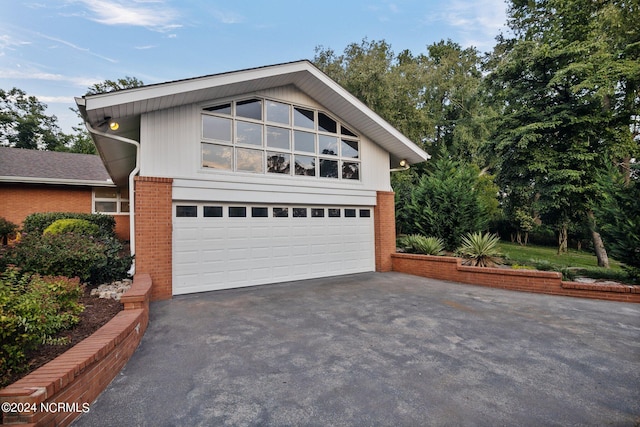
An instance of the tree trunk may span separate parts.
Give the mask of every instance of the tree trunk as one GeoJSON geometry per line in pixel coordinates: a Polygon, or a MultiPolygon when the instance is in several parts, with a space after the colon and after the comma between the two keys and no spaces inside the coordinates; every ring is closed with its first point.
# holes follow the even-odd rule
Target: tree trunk
{"type": "Polygon", "coordinates": [[[604,244],[600,235],[596,230],[595,216],[592,211],[588,212],[589,225],[593,241],[594,250],[596,255],[599,267],[609,268],[609,262],[607,253],[604,244]]]}
{"type": "Polygon", "coordinates": [[[566,253],[568,249],[568,233],[566,224],[563,224],[560,229],[558,235],[558,254],[566,253]]]}

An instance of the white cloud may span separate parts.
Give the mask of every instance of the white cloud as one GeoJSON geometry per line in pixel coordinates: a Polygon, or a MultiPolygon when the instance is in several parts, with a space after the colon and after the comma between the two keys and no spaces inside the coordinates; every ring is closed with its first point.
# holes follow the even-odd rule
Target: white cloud
{"type": "Polygon", "coordinates": [[[24,69],[23,67],[18,66],[17,69],[0,68],[0,79],[29,80],[37,80],[57,82],[66,82],[78,87],[86,88],[94,84],[103,81],[96,78],[73,76],[67,76],[60,74],[48,73],[35,68],[24,69]]]}
{"type": "Polygon", "coordinates": [[[2,53],[6,50],[14,50],[22,46],[31,44],[31,42],[16,39],[10,35],[6,34],[2,34],[0,37],[0,53],[2,53]]]}
{"type": "Polygon", "coordinates": [[[102,24],[109,25],[119,25],[140,26],[159,31],[166,31],[177,28],[182,26],[174,22],[178,15],[176,11],[166,6],[163,1],[157,0],[139,0],[135,1],[109,0],[77,0],[81,3],[85,5],[92,14],[89,19],[102,24]]]}
{"type": "Polygon", "coordinates": [[[36,95],[36,96],[40,102],[41,101],[45,103],[59,103],[66,104],[73,103],[74,101],[74,97],[68,96],[40,96],[36,95]]]}
{"type": "MultiPolygon", "coordinates": [[[[104,56],[91,51],[90,49],[81,47],[75,44],[62,39],[57,38],[42,34],[38,34],[39,36],[48,40],[56,42],[64,45],[71,48],[88,54],[112,63],[116,63],[119,62],[115,59],[104,56]]],[[[50,48],[57,48],[55,45],[50,48]]]]}
{"type": "Polygon", "coordinates": [[[211,13],[217,20],[224,24],[236,24],[244,22],[245,18],[241,15],[230,11],[212,10],[211,13]]]}

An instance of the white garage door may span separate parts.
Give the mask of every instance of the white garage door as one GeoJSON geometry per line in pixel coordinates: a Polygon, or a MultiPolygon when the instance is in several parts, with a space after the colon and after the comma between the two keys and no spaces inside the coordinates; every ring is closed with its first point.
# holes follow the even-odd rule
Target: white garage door
{"type": "Polygon", "coordinates": [[[189,203],[174,203],[173,260],[173,294],[181,294],[231,288],[370,271],[375,269],[373,207],[301,206],[274,206],[241,204],[189,203]]]}

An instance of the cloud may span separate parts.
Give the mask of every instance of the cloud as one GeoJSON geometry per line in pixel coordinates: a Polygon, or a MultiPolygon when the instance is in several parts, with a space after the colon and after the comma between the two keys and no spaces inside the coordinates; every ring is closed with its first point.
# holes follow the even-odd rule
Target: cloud
{"type": "MultiPolygon", "coordinates": [[[[90,49],[81,47],[65,40],[50,36],[38,33],[39,36],[48,40],[56,42],[64,45],[78,51],[83,52],[96,57],[112,63],[116,63],[119,62],[115,59],[104,56],[91,51],[90,49]]],[[[52,46],[53,49],[57,46],[52,46]]]]}
{"type": "Polygon", "coordinates": [[[112,0],[77,0],[81,3],[84,4],[91,13],[89,19],[102,24],[111,25],[139,26],[163,32],[182,27],[175,22],[178,12],[166,6],[163,1],[157,0],[136,0],[132,1],[112,0]]]}
{"type": "Polygon", "coordinates": [[[446,5],[446,9],[437,11],[427,18],[428,22],[440,21],[445,23],[452,27],[456,28],[463,39],[462,44],[467,46],[472,45],[478,47],[489,47],[493,45],[494,39],[505,26],[506,20],[506,4],[504,0],[479,0],[475,1],[467,0],[453,0],[446,5]]]}
{"type": "Polygon", "coordinates": [[[212,10],[211,13],[217,20],[224,24],[236,24],[244,22],[245,18],[241,15],[230,11],[212,10]]]}
{"type": "Polygon", "coordinates": [[[39,101],[40,101],[51,104],[52,103],[60,103],[64,104],[73,103],[74,101],[74,97],[70,96],[38,96],[36,95],[39,101]]]}
{"type": "Polygon", "coordinates": [[[86,88],[94,84],[102,81],[102,80],[95,78],[72,76],[67,76],[59,74],[45,72],[35,68],[24,69],[18,65],[18,69],[14,69],[0,68],[0,79],[31,80],[37,80],[57,82],[64,82],[69,83],[75,86],[86,88]]]}
{"type": "Polygon", "coordinates": [[[22,46],[31,44],[31,42],[19,40],[16,39],[10,35],[6,34],[2,34],[0,37],[0,52],[3,52],[5,50],[14,50],[22,46]]]}

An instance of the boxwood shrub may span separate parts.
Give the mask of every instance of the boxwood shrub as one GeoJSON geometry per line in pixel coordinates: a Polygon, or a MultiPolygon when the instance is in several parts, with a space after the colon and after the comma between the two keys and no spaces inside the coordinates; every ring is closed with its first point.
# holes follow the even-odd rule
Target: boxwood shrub
{"type": "Polygon", "coordinates": [[[26,217],[23,224],[23,232],[30,234],[35,233],[41,234],[55,221],[63,219],[79,219],[88,221],[98,226],[100,230],[100,234],[106,237],[115,237],[115,220],[113,216],[100,214],[74,213],[72,212],[49,212],[45,213],[35,213],[26,217]]]}
{"type": "Polygon", "coordinates": [[[100,227],[94,223],[81,219],[61,219],[53,222],[44,230],[43,234],[52,234],[73,233],[91,236],[95,236],[100,234],[100,227]]]}

